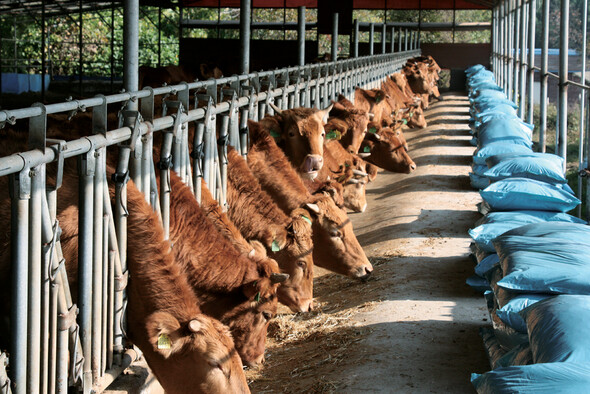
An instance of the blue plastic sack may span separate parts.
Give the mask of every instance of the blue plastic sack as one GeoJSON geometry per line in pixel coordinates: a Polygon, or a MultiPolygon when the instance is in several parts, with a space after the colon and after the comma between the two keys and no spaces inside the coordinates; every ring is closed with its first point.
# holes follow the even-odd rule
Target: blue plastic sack
{"type": "MultiPolygon", "coordinates": [[[[542,223],[550,221],[573,223],[585,224],[585,221],[565,213],[545,211],[508,211],[504,212],[490,212],[477,222],[475,228],[468,230],[469,234],[482,251],[493,253],[495,250],[492,241],[497,237],[511,230],[533,223],[542,223]]],[[[546,229],[552,227],[546,227],[544,223],[541,227],[546,229]]],[[[590,232],[588,238],[590,241],[590,232]]],[[[557,228],[563,228],[558,226],[557,228]]]]}
{"type": "Polygon", "coordinates": [[[567,181],[564,175],[563,167],[559,165],[553,160],[548,160],[541,157],[515,157],[515,158],[504,160],[500,162],[480,175],[488,177],[493,182],[503,179],[513,177],[518,177],[534,179],[549,183],[566,183],[567,181]]]}
{"type": "Polygon", "coordinates": [[[490,143],[483,147],[476,150],[473,155],[473,162],[476,164],[486,164],[486,159],[491,156],[507,153],[522,153],[524,154],[533,152],[529,146],[519,145],[514,144],[509,142],[498,142],[494,143],[490,143]]]}
{"type": "Polygon", "coordinates": [[[470,183],[473,188],[476,189],[481,190],[479,189],[484,189],[489,186],[490,183],[489,178],[475,174],[475,173],[470,172],[469,175],[470,179],[470,183]]]}
{"type": "Polygon", "coordinates": [[[498,316],[496,312],[497,310],[497,306],[495,302],[495,298],[492,291],[488,291],[484,293],[484,298],[486,302],[495,337],[500,345],[505,349],[511,349],[523,343],[529,342],[526,334],[518,332],[511,327],[505,324],[498,316]]]}
{"type": "Polygon", "coordinates": [[[480,64],[476,64],[476,65],[471,66],[466,69],[465,68],[465,72],[468,76],[471,75],[472,75],[480,71],[485,70],[485,68],[484,66],[480,64]]]}
{"type": "Polygon", "coordinates": [[[590,239],[590,226],[582,223],[553,221],[549,223],[532,223],[510,230],[503,235],[510,236],[545,237],[557,238],[569,241],[570,242],[589,243],[590,239]]]}
{"type": "Polygon", "coordinates": [[[537,152],[521,153],[512,152],[491,156],[486,159],[486,165],[490,168],[503,161],[513,159],[519,157],[538,157],[553,162],[556,167],[563,168],[563,164],[564,160],[559,156],[554,154],[537,152]]]}
{"type": "Polygon", "coordinates": [[[483,277],[490,270],[495,266],[499,264],[499,257],[495,252],[485,257],[478,263],[474,269],[474,271],[478,276],[483,277]]]}
{"type": "Polygon", "coordinates": [[[496,361],[495,367],[492,369],[512,366],[527,365],[533,364],[532,354],[530,345],[528,342],[521,344],[510,350],[498,359],[496,361]]]}
{"type": "Polygon", "coordinates": [[[483,294],[486,291],[490,291],[491,289],[489,283],[486,279],[476,275],[472,275],[466,279],[466,284],[472,288],[476,291],[483,294]]]}
{"type": "Polygon", "coordinates": [[[479,176],[483,176],[484,174],[488,169],[487,165],[475,164],[474,162],[471,167],[472,167],[472,172],[477,175],[479,176]]]}
{"type": "Polygon", "coordinates": [[[478,394],[577,394],[588,393],[590,385],[590,363],[571,363],[555,363],[537,364],[499,368],[483,374],[471,374],[471,381],[478,394]]]}
{"type": "Polygon", "coordinates": [[[514,291],[526,293],[583,294],[590,294],[590,245],[583,243],[571,242],[560,238],[540,237],[512,236],[502,235],[493,242],[499,257],[504,277],[497,282],[498,286],[514,291]]]}
{"type": "MultiPolygon", "coordinates": [[[[584,295],[561,295],[540,301],[521,311],[521,315],[526,321],[534,363],[566,362],[570,363],[581,362],[590,363],[590,329],[588,325],[590,318],[590,296],[584,295]]],[[[586,390],[590,389],[589,385],[586,390]]]]}
{"type": "Polygon", "coordinates": [[[495,293],[499,308],[495,312],[503,322],[517,331],[523,333],[527,333],[526,323],[519,312],[525,308],[537,302],[550,297],[550,294],[537,293],[519,294],[502,288],[498,286],[495,293]]]}
{"type": "Polygon", "coordinates": [[[574,196],[560,188],[550,184],[531,179],[523,178],[508,178],[503,180],[493,183],[485,189],[480,191],[480,195],[493,211],[527,210],[537,210],[566,212],[574,208],[580,204],[580,200],[574,196]]]}
{"type": "Polygon", "coordinates": [[[484,123],[486,123],[495,118],[517,119],[517,113],[514,107],[510,105],[506,104],[497,104],[492,107],[474,113],[473,118],[474,122],[474,126],[478,129],[484,123]]]}
{"type": "Polygon", "coordinates": [[[532,147],[532,142],[529,128],[520,122],[503,117],[499,117],[482,124],[477,133],[478,147],[482,147],[495,142],[505,142],[532,147]]]}

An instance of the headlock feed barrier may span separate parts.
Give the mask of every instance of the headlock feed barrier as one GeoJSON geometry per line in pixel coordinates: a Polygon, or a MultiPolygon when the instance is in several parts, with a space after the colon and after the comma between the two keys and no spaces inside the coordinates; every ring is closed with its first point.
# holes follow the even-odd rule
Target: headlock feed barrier
{"type": "Polygon", "coordinates": [[[174,170],[192,189],[196,198],[200,199],[202,177],[221,205],[225,206],[227,166],[226,151],[229,144],[246,156],[248,144],[247,119],[257,120],[274,110],[268,105],[274,102],[281,110],[301,106],[324,108],[341,93],[352,100],[356,86],[369,89],[379,86],[384,77],[401,69],[406,59],[420,55],[420,49],[249,74],[142,90],[48,105],[36,104],[29,108],[0,111],[0,126],[29,119],[28,151],[0,158],[0,176],[9,176],[11,207],[11,300],[10,321],[11,343],[7,353],[0,353],[0,393],[66,393],[69,386],[75,386],[87,393],[102,391],[124,369],[140,355],[137,349],[127,347],[125,340],[125,317],[127,273],[126,256],[126,181],[131,178],[161,218],[167,236],[169,231],[170,169],[174,170]],[[63,177],[65,159],[77,157],[79,183],[78,266],[77,301],[72,298],[60,242],[60,225],[56,219],[57,201],[63,177]],[[47,138],[47,115],[64,113],[70,116],[92,109],[92,129],[88,136],[70,141],[47,138]],[[107,181],[107,148],[116,144],[119,154],[113,181],[115,185],[115,202],[112,208],[107,181]],[[108,130],[107,122],[109,104],[120,104],[118,129],[108,130]],[[153,136],[154,132],[163,132],[159,163],[153,165],[153,136]],[[189,142],[188,123],[194,122],[195,138],[189,142]],[[162,113],[155,114],[155,98],[162,99],[162,113]],[[155,171],[160,171],[159,188],[155,171]]]}

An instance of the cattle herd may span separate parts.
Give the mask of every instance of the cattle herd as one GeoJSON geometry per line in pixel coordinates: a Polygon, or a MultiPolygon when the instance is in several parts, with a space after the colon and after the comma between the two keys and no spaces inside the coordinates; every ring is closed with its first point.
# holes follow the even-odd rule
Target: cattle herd
{"type": "MultiPolygon", "coordinates": [[[[190,189],[175,173],[170,176],[170,224],[167,238],[160,218],[131,180],[127,186],[128,236],[127,336],[143,353],[149,365],[166,391],[172,393],[250,392],[242,367],[263,363],[268,322],[276,315],[278,301],[299,314],[313,310],[313,270],[315,265],[352,278],[366,279],[374,270],[356,238],[346,209],[360,213],[366,209],[365,186],[376,178],[379,169],[408,174],[417,167],[410,157],[402,128],[426,127],[424,115],[430,96],[440,99],[436,84],[440,68],[431,56],[422,56],[408,60],[402,71],[391,75],[381,85],[381,89],[356,89],[353,103],[341,95],[326,109],[299,108],[282,110],[273,105],[274,114],[257,121],[248,121],[249,137],[248,153],[245,158],[230,146],[228,150],[227,211],[217,204],[203,181],[200,205],[190,189]]],[[[76,290],[78,249],[78,177],[74,164],[66,165],[57,216],[62,230],[61,242],[71,288],[76,290]]],[[[10,212],[5,208],[0,215],[0,224],[5,230],[0,256],[0,297],[10,300],[10,212]]],[[[11,144],[2,144],[2,156],[26,145],[26,138],[17,130],[6,130],[3,137],[11,144]]],[[[2,302],[0,338],[10,338],[7,332],[10,303],[2,302]]],[[[0,181],[5,207],[9,207],[8,182],[5,176],[0,181]]],[[[80,133],[79,128],[63,126],[57,134],[65,139],[64,130],[80,133]]],[[[114,174],[116,165],[107,158],[107,173],[114,174]]],[[[160,160],[156,134],[154,160],[160,160]]],[[[0,341],[0,350],[6,349],[8,343],[0,341]]],[[[114,186],[110,185],[111,198],[114,198],[114,186]]]]}

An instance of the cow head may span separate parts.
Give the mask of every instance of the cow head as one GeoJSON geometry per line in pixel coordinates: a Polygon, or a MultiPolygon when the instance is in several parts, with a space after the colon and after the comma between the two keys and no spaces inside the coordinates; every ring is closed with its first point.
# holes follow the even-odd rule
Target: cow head
{"type": "Polygon", "coordinates": [[[367,206],[366,195],[366,185],[368,181],[368,175],[366,172],[366,162],[358,157],[353,157],[352,162],[349,166],[349,170],[346,178],[344,181],[344,190],[343,195],[345,207],[355,212],[364,212],[367,206]]]}
{"type": "Polygon", "coordinates": [[[412,104],[407,107],[399,111],[403,114],[403,119],[405,119],[409,128],[424,128],[428,125],[424,116],[424,111],[419,104],[412,104]]]}
{"type": "Polygon", "coordinates": [[[354,234],[352,225],[346,213],[335,205],[332,199],[327,196],[314,196],[313,202],[307,203],[306,207],[314,217],[313,232],[314,251],[313,255],[314,263],[319,266],[340,274],[355,278],[365,279],[372,273],[373,268],[354,234]]]}
{"type": "Polygon", "coordinates": [[[355,106],[366,111],[369,114],[370,120],[380,123],[382,122],[384,113],[391,112],[387,99],[389,97],[385,91],[378,89],[367,90],[357,87],[355,90],[355,106]]]}
{"type": "Polygon", "coordinates": [[[416,64],[411,67],[404,67],[404,72],[407,79],[409,85],[414,93],[419,94],[431,94],[432,92],[431,78],[428,74],[428,68],[425,64],[421,63],[420,64],[416,64]]]}
{"type": "Polygon", "coordinates": [[[281,110],[274,106],[273,107],[277,113],[274,117],[277,123],[276,127],[270,129],[270,133],[302,177],[308,179],[314,179],[323,165],[323,145],[325,137],[324,124],[326,124],[328,115],[332,107],[331,105],[323,110],[304,108],[298,108],[286,110],[281,110]]]}
{"type": "Polygon", "coordinates": [[[392,172],[405,173],[409,173],[415,170],[416,166],[404,148],[404,144],[397,135],[389,129],[383,129],[379,134],[375,135],[368,134],[363,143],[359,155],[369,162],[379,167],[392,172]]]}
{"type": "Polygon", "coordinates": [[[149,341],[155,354],[166,362],[149,365],[163,366],[153,371],[168,393],[218,393],[222,392],[233,393],[250,393],[243,371],[242,363],[239,357],[228,329],[218,321],[214,319],[201,314],[180,321],[170,313],[163,311],[157,311],[148,316],[146,320],[146,327],[149,341]]]}
{"type": "Polygon", "coordinates": [[[277,286],[288,278],[287,274],[271,273],[267,272],[256,280],[245,283],[242,287],[242,295],[236,303],[236,296],[230,296],[224,301],[219,301],[219,306],[225,302],[232,303],[230,307],[222,309],[227,310],[219,318],[223,324],[227,324],[235,341],[237,351],[243,363],[248,366],[253,366],[263,363],[267,331],[270,320],[276,315],[277,307],[277,286]]]}
{"type": "Polygon", "coordinates": [[[290,221],[287,227],[287,244],[282,250],[276,253],[277,260],[279,261],[282,271],[289,274],[289,278],[280,285],[277,292],[279,302],[287,306],[294,312],[307,312],[312,310],[313,292],[313,260],[312,255],[313,251],[312,230],[312,216],[307,210],[298,208],[292,211],[290,217],[290,221]]]}
{"type": "Polygon", "coordinates": [[[340,142],[345,149],[351,153],[357,153],[361,143],[367,131],[367,126],[369,122],[369,114],[364,110],[356,108],[351,108],[344,106],[340,101],[335,103],[330,115],[335,117],[329,120],[325,128],[327,130],[331,127],[341,132],[340,142]]]}

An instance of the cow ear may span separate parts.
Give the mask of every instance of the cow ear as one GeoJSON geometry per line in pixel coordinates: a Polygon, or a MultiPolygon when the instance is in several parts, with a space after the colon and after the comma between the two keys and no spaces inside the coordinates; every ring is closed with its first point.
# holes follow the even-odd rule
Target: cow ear
{"type": "Polygon", "coordinates": [[[277,114],[273,116],[267,116],[259,122],[262,128],[266,130],[268,133],[277,143],[283,140],[283,134],[282,127],[279,120],[282,116],[277,114]]]}
{"type": "Polygon", "coordinates": [[[168,312],[158,311],[147,317],[146,322],[146,327],[149,341],[152,345],[155,352],[160,354],[165,358],[167,358],[181,350],[184,345],[184,341],[181,335],[181,325],[177,319],[168,312]]]}
{"type": "Polygon", "coordinates": [[[333,103],[326,108],[320,111],[319,112],[319,117],[324,125],[325,124],[326,124],[328,120],[329,114],[332,109],[334,105],[333,103]]]}

